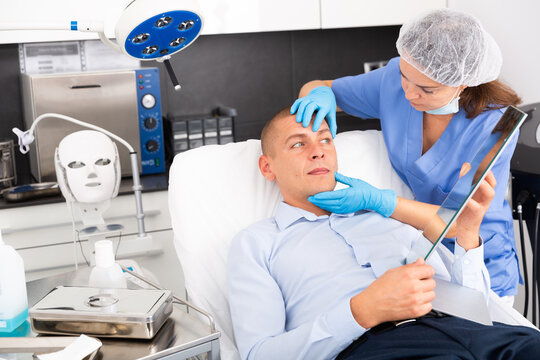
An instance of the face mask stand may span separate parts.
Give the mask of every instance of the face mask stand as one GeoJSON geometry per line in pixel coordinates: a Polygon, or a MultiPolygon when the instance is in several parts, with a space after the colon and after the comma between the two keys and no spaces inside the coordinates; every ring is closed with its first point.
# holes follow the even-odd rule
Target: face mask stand
{"type": "Polygon", "coordinates": [[[142,187],[140,181],[137,154],[131,145],[121,138],[114,134],[102,128],[64,115],[52,113],[47,113],[39,116],[34,120],[30,129],[24,132],[14,127],[13,132],[18,136],[19,140],[18,140],[20,151],[25,155],[29,150],[29,146],[34,140],[34,132],[37,125],[42,119],[49,118],[57,118],[74,123],[79,125],[102,133],[122,144],[129,150],[130,154],[133,183],[132,188],[134,192],[136,205],[136,214],[138,230],[137,239],[138,240],[151,243],[152,237],[145,232],[144,216],[142,201],[142,187]]]}
{"type": "MultiPolygon", "coordinates": [[[[121,238],[124,227],[120,224],[106,224],[101,214],[108,209],[111,201],[109,200],[103,202],[91,204],[84,204],[68,201],[66,202],[71,215],[73,230],[73,240],[75,247],[74,251],[77,252],[76,245],[79,244],[80,250],[88,266],[95,266],[95,242],[112,238],[121,238]],[[82,243],[87,240],[86,253],[93,254],[88,258],[86,258],[84,248],[82,243]],[[77,214],[83,223],[78,225],[75,220],[77,214]]],[[[75,255],[75,262],[77,270],[77,255],[75,255]]],[[[119,240],[116,248],[117,250],[121,241],[119,240]]]]}

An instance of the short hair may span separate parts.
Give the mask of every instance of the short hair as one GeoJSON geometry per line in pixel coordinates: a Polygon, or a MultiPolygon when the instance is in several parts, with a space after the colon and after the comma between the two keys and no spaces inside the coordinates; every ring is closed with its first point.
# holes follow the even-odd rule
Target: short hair
{"type": "Polygon", "coordinates": [[[289,106],[282,109],[273,116],[265,125],[261,133],[261,143],[262,151],[263,155],[270,155],[272,148],[276,126],[276,123],[280,120],[292,116],[290,112],[290,106],[289,106]]]}

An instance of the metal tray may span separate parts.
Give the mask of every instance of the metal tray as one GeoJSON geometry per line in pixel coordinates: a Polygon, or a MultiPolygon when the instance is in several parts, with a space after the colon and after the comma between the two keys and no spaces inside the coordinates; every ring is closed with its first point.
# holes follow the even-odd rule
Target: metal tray
{"type": "Polygon", "coordinates": [[[47,197],[52,196],[56,196],[60,194],[60,190],[58,184],[55,182],[47,182],[43,183],[37,183],[25,185],[16,186],[4,189],[0,193],[8,202],[16,202],[39,198],[47,197]]]}
{"type": "Polygon", "coordinates": [[[127,289],[104,289],[85,287],[72,287],[60,286],[55,288],[29,310],[30,321],[34,332],[48,334],[83,334],[99,337],[110,337],[148,339],[153,338],[172,312],[172,294],[169,290],[127,289]]]}

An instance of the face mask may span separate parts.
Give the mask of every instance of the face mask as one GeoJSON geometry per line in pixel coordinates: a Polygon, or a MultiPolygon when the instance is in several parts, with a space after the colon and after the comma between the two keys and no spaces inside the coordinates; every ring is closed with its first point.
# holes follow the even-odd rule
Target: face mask
{"type": "Polygon", "coordinates": [[[444,115],[457,113],[459,110],[459,98],[460,100],[459,94],[460,92],[459,87],[455,95],[454,96],[459,95],[454,98],[454,97],[450,101],[449,103],[439,108],[432,110],[426,110],[425,112],[430,114],[437,115],[444,115]]]}
{"type": "Polygon", "coordinates": [[[104,201],[116,196],[120,179],[120,173],[118,153],[115,145],[108,136],[96,131],[84,130],[67,135],[60,143],[56,151],[57,162],[56,166],[58,181],[63,194],[68,199],[81,203],[96,203],[104,201]]]}

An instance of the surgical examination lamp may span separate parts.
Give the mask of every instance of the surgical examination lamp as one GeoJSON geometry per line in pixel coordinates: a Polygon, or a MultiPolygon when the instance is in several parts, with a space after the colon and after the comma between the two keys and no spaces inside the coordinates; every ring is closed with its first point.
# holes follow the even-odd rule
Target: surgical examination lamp
{"type": "Polygon", "coordinates": [[[176,92],[181,88],[169,60],[172,55],[184,49],[196,40],[200,34],[203,26],[203,20],[195,0],[133,0],[124,9],[116,24],[115,29],[116,42],[111,41],[104,33],[104,21],[72,21],[68,23],[9,23],[0,24],[0,30],[66,30],[97,33],[103,43],[119,52],[136,59],[144,61],[153,60],[164,63],[176,92]]]}

